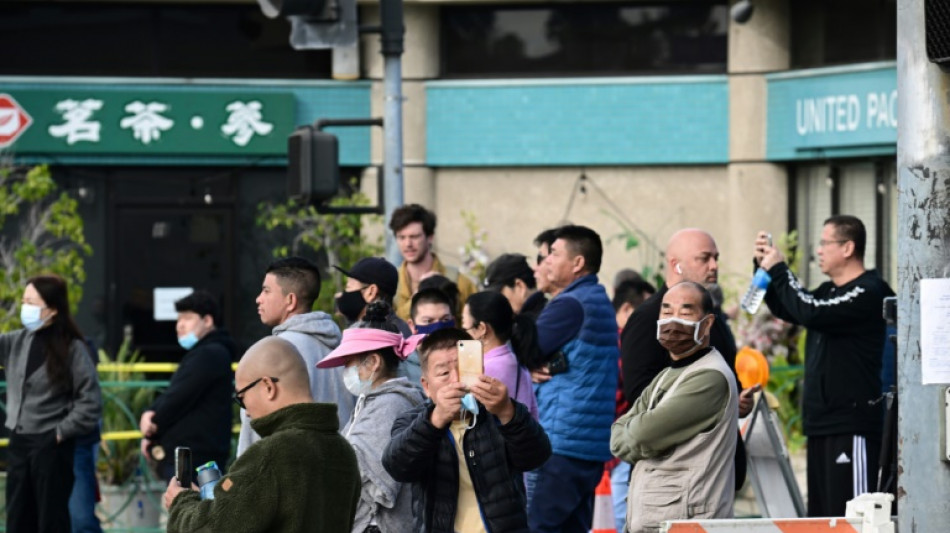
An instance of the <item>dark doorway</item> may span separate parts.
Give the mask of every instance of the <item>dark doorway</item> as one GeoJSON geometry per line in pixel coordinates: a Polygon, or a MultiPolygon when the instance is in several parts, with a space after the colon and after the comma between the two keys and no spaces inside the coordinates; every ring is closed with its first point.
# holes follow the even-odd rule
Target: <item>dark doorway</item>
{"type": "MultiPolygon", "coordinates": [[[[204,288],[216,295],[222,310],[231,309],[234,282],[234,238],[233,209],[229,206],[197,206],[123,205],[116,205],[114,220],[115,275],[114,280],[115,311],[111,339],[120,339],[130,334],[134,345],[148,361],[177,361],[183,352],[177,343],[174,319],[156,317],[156,294],[159,295],[159,312],[163,294],[169,294],[171,288],[204,288]]],[[[224,316],[225,328],[231,322],[226,311],[224,316]]]]}

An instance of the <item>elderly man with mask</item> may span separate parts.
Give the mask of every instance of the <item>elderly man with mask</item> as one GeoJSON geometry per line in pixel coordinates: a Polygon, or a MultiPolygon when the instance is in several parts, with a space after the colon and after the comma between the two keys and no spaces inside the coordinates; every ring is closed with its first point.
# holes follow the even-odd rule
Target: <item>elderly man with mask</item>
{"type": "Polygon", "coordinates": [[[687,280],[670,288],[663,297],[659,319],[656,323],[656,338],[671,357],[671,365],[650,382],[629,411],[615,422],[611,431],[611,453],[635,465],[631,477],[628,501],[626,530],[630,533],[657,531],[661,521],[692,518],[727,518],[733,516],[735,472],[733,458],[737,441],[738,393],[733,372],[717,349],[710,346],[710,332],[716,320],[711,295],[702,285],[687,280]]]}
{"type": "MultiPolygon", "coordinates": [[[[621,333],[622,384],[625,397],[631,403],[636,401],[646,386],[662,371],[671,364],[666,350],[656,340],[656,321],[661,313],[661,303],[669,288],[683,281],[690,281],[701,285],[709,291],[718,281],[719,250],[713,237],[706,231],[696,228],[686,228],[675,232],[670,239],[665,252],[665,283],[630,316],[621,333]]],[[[735,339],[721,310],[714,307],[715,320],[710,331],[710,343],[723,357],[730,367],[734,367],[737,349],[735,339]]],[[[740,439],[736,455],[737,491],[745,479],[746,458],[743,444],[740,439]]],[[[744,417],[752,410],[755,387],[740,392],[739,403],[739,414],[744,417]]],[[[737,385],[739,377],[733,375],[737,385]]]]}

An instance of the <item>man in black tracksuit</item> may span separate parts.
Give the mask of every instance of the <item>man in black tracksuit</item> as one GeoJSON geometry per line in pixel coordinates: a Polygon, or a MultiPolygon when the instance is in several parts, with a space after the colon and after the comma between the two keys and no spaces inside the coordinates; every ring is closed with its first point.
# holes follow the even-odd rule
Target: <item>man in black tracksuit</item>
{"type": "Polygon", "coordinates": [[[166,482],[174,476],[174,449],[178,446],[191,447],[194,468],[213,460],[224,473],[229,458],[232,429],[232,399],[234,374],[231,368],[237,354],[237,348],[229,334],[216,326],[220,321],[217,303],[208,291],[199,290],[174,303],[179,316],[176,326],[179,342],[187,351],[171,379],[168,387],[141,416],[140,429],[145,437],[142,443],[143,453],[150,454],[159,462],[159,473],[166,482]],[[153,445],[159,445],[165,454],[159,458],[153,445]]]}
{"type": "Polygon", "coordinates": [[[883,402],[873,403],[881,396],[881,374],[886,325],[882,315],[882,299],[895,293],[874,271],[865,270],[863,258],[866,240],[865,226],[858,218],[847,215],[836,215],[825,221],[817,252],[821,271],[832,278],[813,291],[806,291],[789,269],[779,251],[768,245],[766,234],[761,231],[756,241],[755,259],[772,277],[764,300],[774,316],[807,327],[805,370],[803,425],[807,438],[808,516],[844,516],[846,502],[858,495],[875,490],[883,420],[883,402]]]}
{"type": "Polygon", "coordinates": [[[510,398],[501,380],[482,375],[478,382],[468,387],[459,382],[457,341],[472,339],[466,332],[448,327],[428,335],[419,348],[423,388],[431,400],[399,416],[392,426],[392,439],[383,453],[382,465],[396,481],[419,483],[423,490],[423,514],[426,533],[446,533],[475,531],[493,533],[528,533],[522,473],[540,467],[551,454],[551,445],[545,432],[524,406],[510,398]],[[478,415],[465,411],[461,418],[462,398],[469,391],[477,401],[478,415]]]}

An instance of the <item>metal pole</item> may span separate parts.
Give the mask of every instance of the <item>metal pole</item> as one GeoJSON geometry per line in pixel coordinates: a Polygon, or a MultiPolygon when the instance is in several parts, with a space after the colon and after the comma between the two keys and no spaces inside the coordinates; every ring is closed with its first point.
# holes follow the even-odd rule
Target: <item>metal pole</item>
{"type": "Polygon", "coordinates": [[[385,236],[386,259],[396,265],[400,264],[402,259],[393,234],[388,229],[388,223],[394,210],[404,203],[403,188],[402,104],[401,58],[387,56],[384,60],[385,77],[384,82],[385,103],[384,116],[384,196],[383,201],[386,227],[385,236]]]}
{"type": "Polygon", "coordinates": [[[946,531],[946,507],[950,497],[950,465],[940,459],[942,387],[922,385],[920,342],[920,279],[946,277],[950,258],[950,158],[947,154],[950,132],[950,77],[927,59],[925,48],[925,0],[897,0],[898,131],[898,184],[899,198],[897,238],[898,246],[898,391],[899,397],[898,448],[898,530],[904,533],[946,531]]]}
{"type": "MultiPolygon", "coordinates": [[[[403,152],[402,137],[403,133],[402,108],[403,101],[402,92],[401,59],[404,43],[403,0],[380,0],[381,16],[381,52],[384,57],[384,202],[385,221],[387,225],[393,211],[403,204],[403,152]]],[[[402,260],[394,237],[386,226],[386,259],[398,266],[402,260]]]]}

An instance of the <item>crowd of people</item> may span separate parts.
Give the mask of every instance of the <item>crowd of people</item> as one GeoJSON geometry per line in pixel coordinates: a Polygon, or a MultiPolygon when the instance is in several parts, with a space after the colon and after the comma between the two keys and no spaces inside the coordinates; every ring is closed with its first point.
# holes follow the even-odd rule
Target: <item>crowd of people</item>
{"type": "MultiPolygon", "coordinates": [[[[616,276],[611,298],[599,279],[603,249],[598,233],[581,225],[564,225],[538,234],[536,262],[520,254],[502,254],[488,268],[481,286],[438,258],[432,248],[437,220],[432,212],[416,204],[397,208],[389,222],[404,261],[400,267],[370,256],[352,265],[333,265],[346,276],[345,290],[336,295],[336,307],[349,326],[342,331],[327,310],[312,310],[322,283],[319,268],[303,258],[280,259],[266,269],[257,303],[261,321],[274,329],[241,356],[224,329],[215,297],[200,290],[176,302],[178,339],[186,352],[168,387],[141,416],[142,450],[169,484],[164,499],[170,532],[214,531],[433,532],[589,532],[592,524],[595,486],[610,476],[617,532],[654,532],[664,520],[732,517],[735,494],[745,480],[746,457],[737,421],[751,411],[759,388],[742,388],[735,371],[736,341],[713,294],[718,280],[718,247],[709,232],[689,227],[674,233],[665,252],[664,284],[655,287],[632,271],[616,276]],[[201,499],[196,486],[180,486],[169,451],[189,445],[198,464],[214,460],[224,473],[209,499],[201,499]],[[476,340],[483,350],[481,373],[463,379],[458,346],[476,340]],[[241,427],[235,460],[229,465],[232,398],[240,407],[241,427]]],[[[804,429],[808,439],[808,509],[810,516],[843,516],[846,500],[874,489],[883,415],[879,402],[885,330],[880,301],[893,292],[877,274],[863,267],[866,231],[858,218],[841,215],[826,220],[816,256],[829,281],[807,292],[763,231],[753,243],[753,260],[772,277],[764,300],[775,316],[808,328],[804,398],[804,429]]],[[[75,438],[96,428],[101,403],[94,365],[69,313],[64,282],[50,275],[28,281],[23,294],[23,329],[0,336],[0,361],[7,370],[7,426],[12,432],[7,490],[8,531],[68,531],[75,438]]]]}

